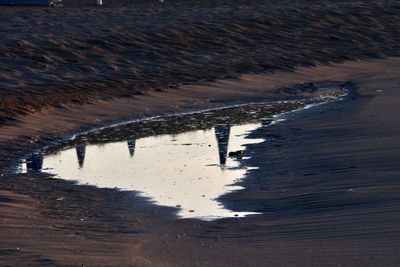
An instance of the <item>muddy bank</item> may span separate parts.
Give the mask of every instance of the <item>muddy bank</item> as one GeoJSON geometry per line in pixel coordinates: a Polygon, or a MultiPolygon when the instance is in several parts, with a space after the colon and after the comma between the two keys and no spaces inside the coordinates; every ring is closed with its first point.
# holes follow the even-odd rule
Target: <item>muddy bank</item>
{"type": "Polygon", "coordinates": [[[274,88],[324,80],[352,81],[357,86],[360,96],[354,100],[305,113],[271,129],[269,142],[262,148],[253,151],[252,160],[261,166],[248,177],[247,190],[223,197],[224,204],[239,211],[244,207],[264,212],[262,216],[210,222],[194,220],[175,220],[175,209],[157,207],[136,196],[135,192],[126,192],[82,186],[59,180],[48,180],[41,174],[13,175],[2,170],[0,207],[1,217],[1,242],[0,259],[3,265],[56,265],[119,266],[123,265],[142,266],[226,266],[283,265],[316,266],[326,265],[373,266],[381,265],[395,266],[398,261],[399,243],[397,226],[399,218],[396,175],[398,176],[398,128],[397,107],[399,80],[399,59],[389,59],[366,62],[356,62],[299,70],[295,72],[244,76],[238,81],[220,81],[215,84],[208,84],[209,88],[191,86],[158,94],[144,95],[129,102],[116,100],[68,109],[50,109],[30,116],[2,129],[2,155],[9,157],[17,151],[26,151],[37,140],[39,145],[72,133],[88,124],[92,127],[119,117],[123,119],[163,112],[167,113],[176,112],[177,108],[171,108],[171,104],[178,104],[180,110],[193,110],[193,103],[198,101],[200,107],[209,107],[228,100],[258,98],[274,88]],[[206,99],[213,98],[213,102],[202,101],[201,94],[206,99]],[[216,94],[204,96],[204,92],[213,92],[216,94]],[[146,111],[145,106],[153,108],[146,111]]]}
{"type": "Polygon", "coordinates": [[[58,9],[19,7],[1,7],[0,31],[0,119],[2,123],[14,119],[16,115],[31,113],[45,106],[63,107],[67,103],[84,103],[124,96],[134,96],[152,89],[162,89],[195,82],[238,76],[238,74],[279,70],[290,70],[296,67],[318,65],[323,63],[398,55],[400,39],[398,27],[400,8],[398,1],[251,1],[166,1],[162,4],[155,1],[129,1],[119,0],[106,3],[104,8],[94,8],[89,1],[79,2],[71,0],[65,2],[65,8],[58,9]]]}

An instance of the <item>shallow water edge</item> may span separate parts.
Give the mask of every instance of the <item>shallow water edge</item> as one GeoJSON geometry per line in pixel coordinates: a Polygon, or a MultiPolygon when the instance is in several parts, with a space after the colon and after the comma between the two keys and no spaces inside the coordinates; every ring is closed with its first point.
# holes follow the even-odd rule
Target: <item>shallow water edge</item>
{"type": "Polygon", "coordinates": [[[162,117],[158,117],[115,125],[76,135],[72,139],[53,147],[49,147],[41,151],[34,151],[23,160],[19,172],[44,172],[54,174],[54,177],[74,181],[80,184],[94,185],[99,187],[138,191],[140,195],[148,198],[155,204],[179,208],[178,217],[208,220],[231,217],[241,217],[254,214],[254,212],[236,212],[225,209],[217,199],[222,195],[242,188],[233,184],[245,178],[248,170],[258,166],[246,166],[246,145],[261,143],[266,139],[253,140],[246,138],[248,134],[260,127],[279,122],[283,113],[293,112],[345,98],[348,94],[348,90],[341,87],[325,87],[314,91],[304,99],[240,105],[198,112],[162,117]]]}

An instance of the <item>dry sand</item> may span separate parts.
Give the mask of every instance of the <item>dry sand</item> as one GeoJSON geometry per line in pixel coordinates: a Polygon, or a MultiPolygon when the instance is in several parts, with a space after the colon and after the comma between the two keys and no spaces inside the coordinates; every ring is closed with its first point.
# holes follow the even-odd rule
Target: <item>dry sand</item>
{"type": "Polygon", "coordinates": [[[292,69],[299,66],[315,66],[320,64],[389,56],[399,56],[400,41],[399,24],[400,5],[398,1],[299,1],[285,0],[281,1],[261,0],[250,1],[240,0],[170,0],[160,3],[155,0],[118,0],[104,1],[106,6],[94,9],[92,0],[65,0],[65,8],[55,9],[28,7],[0,7],[0,124],[12,120],[16,114],[27,114],[46,106],[62,106],[67,103],[84,103],[121,96],[133,96],[140,92],[227,77],[235,77],[239,74],[292,69]]]}
{"type": "Polygon", "coordinates": [[[49,108],[25,117],[19,117],[17,121],[0,129],[2,175],[0,197],[0,265],[46,265],[125,266],[312,266],[330,265],[365,266],[397,266],[399,261],[399,233],[397,227],[400,218],[398,192],[399,141],[398,105],[400,82],[400,59],[392,59],[351,62],[311,68],[299,68],[294,72],[279,72],[272,74],[244,75],[238,80],[223,80],[201,85],[190,85],[177,89],[167,89],[163,92],[149,92],[131,99],[125,98],[66,108],[49,108]],[[356,86],[359,94],[357,98],[323,109],[306,112],[270,130],[281,139],[273,140],[266,150],[256,151],[252,160],[264,163],[250,178],[259,180],[256,186],[250,179],[244,191],[224,197],[224,203],[237,209],[250,208],[265,212],[262,216],[242,219],[207,222],[192,220],[174,220],[173,209],[153,206],[133,193],[79,186],[63,181],[45,179],[44,174],[13,175],[6,170],[10,161],[31,147],[40,146],[77,131],[103,125],[113,121],[224,105],[238,100],[245,101],[279,96],[275,91],[283,86],[293,86],[302,82],[334,81],[352,81],[356,86]]]}

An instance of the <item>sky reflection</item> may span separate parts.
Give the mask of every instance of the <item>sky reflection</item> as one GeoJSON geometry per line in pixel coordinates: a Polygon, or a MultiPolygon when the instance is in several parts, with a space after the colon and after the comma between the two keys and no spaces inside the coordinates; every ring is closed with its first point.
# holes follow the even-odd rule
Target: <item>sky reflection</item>
{"type": "Polygon", "coordinates": [[[238,158],[228,156],[228,152],[244,150],[246,144],[260,143],[264,139],[252,139],[246,138],[248,133],[260,127],[260,123],[233,126],[221,124],[211,129],[186,132],[174,135],[163,135],[147,137],[138,139],[130,138],[122,142],[114,142],[101,145],[82,145],[52,154],[44,155],[37,153],[30,156],[22,167],[24,172],[35,171],[43,171],[55,174],[57,178],[76,181],[80,184],[88,184],[103,188],[118,188],[122,190],[132,190],[139,191],[141,195],[149,198],[157,204],[179,208],[178,216],[182,218],[198,218],[206,220],[229,217],[241,217],[253,213],[249,212],[235,212],[227,209],[215,199],[228,192],[241,189],[233,184],[243,178],[249,168],[241,165],[238,158]]]}

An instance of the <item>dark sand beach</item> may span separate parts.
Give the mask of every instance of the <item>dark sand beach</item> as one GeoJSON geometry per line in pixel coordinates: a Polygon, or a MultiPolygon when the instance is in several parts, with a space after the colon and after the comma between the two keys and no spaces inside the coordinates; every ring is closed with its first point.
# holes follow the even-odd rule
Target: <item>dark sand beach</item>
{"type": "Polygon", "coordinates": [[[328,63],[399,55],[400,35],[398,29],[400,7],[398,1],[251,1],[194,1],[172,0],[161,3],[154,1],[135,1],[117,0],[110,2],[105,1],[103,8],[96,8],[90,0],[81,1],[65,0],[65,8],[53,9],[30,7],[1,7],[0,27],[0,97],[0,118],[3,124],[18,114],[27,114],[46,106],[64,106],[69,103],[86,103],[121,96],[134,96],[141,92],[228,77],[236,77],[242,73],[288,70],[301,66],[312,66],[328,63]]]}
{"type": "MultiPolygon", "coordinates": [[[[389,59],[376,61],[348,63],[310,69],[301,69],[293,73],[279,73],[268,75],[245,76],[240,87],[260,82],[278,85],[322,80],[348,80],[355,84],[358,95],[346,100],[287,116],[287,120],[268,129],[273,139],[260,150],[253,151],[251,161],[260,162],[261,169],[252,171],[243,183],[247,189],[223,196],[223,203],[236,210],[247,209],[262,212],[260,216],[204,222],[196,220],[175,220],[173,209],[153,206],[133,193],[75,185],[59,180],[48,181],[42,174],[17,175],[5,174],[2,178],[2,259],[4,263],[48,265],[57,264],[171,266],[181,265],[216,266],[290,265],[305,266],[335,265],[360,266],[395,266],[398,261],[398,198],[397,194],[398,152],[396,109],[399,81],[399,59],[389,59]]],[[[28,142],[23,136],[5,142],[16,151],[28,142]]],[[[63,114],[67,126],[69,118],[62,109],[57,122],[45,125],[46,131],[58,129],[63,114]]],[[[30,116],[30,126],[40,134],[41,117],[30,116]]],[[[22,124],[7,131],[17,133],[22,124]]],[[[266,93],[253,88],[253,94],[266,93]]],[[[80,122],[76,115],[75,126],[80,122]]]]}
{"type": "Polygon", "coordinates": [[[0,129],[0,266],[397,266],[399,262],[399,173],[400,157],[398,101],[400,97],[400,66],[398,40],[399,5],[396,1],[334,2],[284,2],[256,1],[252,4],[238,1],[235,5],[225,2],[193,2],[193,6],[177,1],[171,1],[166,5],[117,2],[115,7],[106,6],[98,11],[89,6],[83,7],[74,6],[59,10],[2,8],[0,34],[9,36],[0,40],[0,84],[2,125],[0,129]],[[221,196],[219,201],[234,211],[249,211],[261,213],[253,216],[207,221],[176,218],[177,208],[154,205],[136,192],[79,185],[60,179],[49,179],[49,174],[38,172],[14,173],[19,160],[30,151],[57,144],[77,133],[130,120],[224,107],[233,104],[291,99],[302,96],[307,88],[328,83],[346,85],[352,93],[345,99],[282,116],[285,120],[252,132],[251,137],[267,136],[266,142],[245,148],[252,156],[244,161],[259,168],[250,171],[239,183],[244,189],[221,196]]]}

